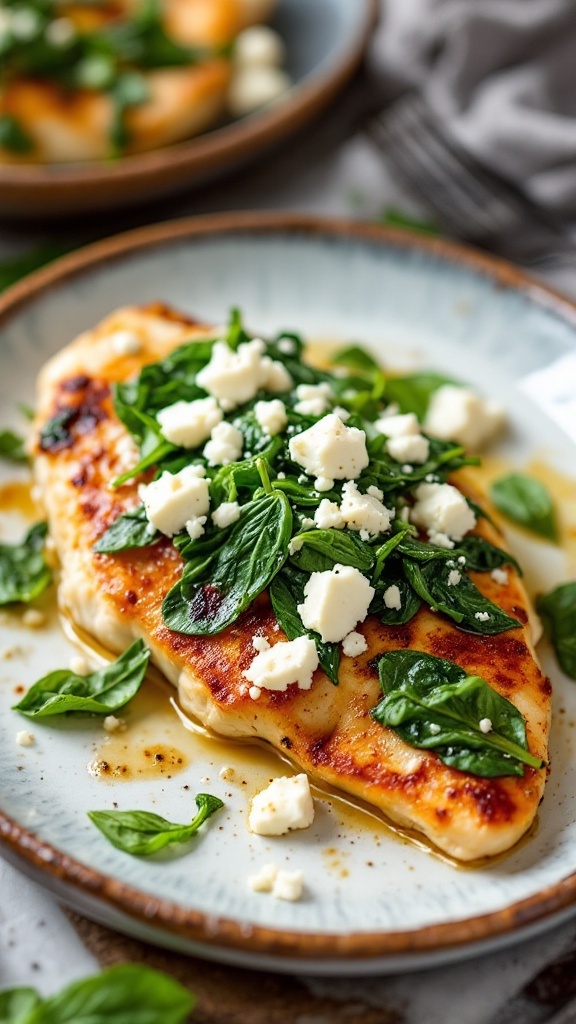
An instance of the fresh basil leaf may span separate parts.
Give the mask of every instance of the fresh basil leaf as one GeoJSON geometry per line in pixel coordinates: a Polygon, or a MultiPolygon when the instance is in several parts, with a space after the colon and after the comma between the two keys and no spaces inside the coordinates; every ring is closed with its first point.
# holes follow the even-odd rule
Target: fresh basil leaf
{"type": "Polygon", "coordinates": [[[576,680],[576,582],[568,582],[557,587],[549,593],[538,597],[536,603],[537,612],[542,616],[546,630],[553,644],[561,669],[570,677],[576,680]]]}
{"type": "Polygon", "coordinates": [[[215,635],[230,625],[269,584],[284,563],[292,530],[292,514],[288,500],[280,491],[275,491],[241,507],[240,517],[225,533],[226,543],[221,544],[210,559],[204,561],[200,568],[193,562],[186,564],[181,581],[171,589],[163,603],[163,620],[170,629],[189,635],[215,635]]]}
{"type": "Polygon", "coordinates": [[[382,370],[380,366],[367,350],[359,346],[355,345],[339,350],[333,354],[331,361],[332,365],[343,366],[371,379],[382,374],[382,370]]]}
{"type": "Polygon", "coordinates": [[[94,551],[101,554],[110,554],[128,549],[144,547],[155,543],[159,538],[158,530],[148,521],[144,504],[136,508],[120,515],[110,526],[93,546],[94,551]]]}
{"type": "Polygon", "coordinates": [[[449,572],[444,563],[434,562],[422,566],[406,558],[403,564],[405,577],[418,595],[432,608],[445,614],[458,624],[461,629],[483,635],[493,635],[511,629],[520,627],[521,623],[507,614],[503,609],[486,598],[462,571],[460,581],[455,585],[449,585],[448,580],[449,572]]]}
{"type": "Polygon", "coordinates": [[[0,430],[0,457],[17,462],[26,462],[28,459],[24,446],[24,439],[19,436],[9,429],[0,430]]]}
{"type": "Polygon", "coordinates": [[[86,676],[80,676],[69,670],[57,670],[48,674],[33,685],[14,709],[31,718],[41,718],[73,712],[104,714],[108,715],[122,707],[136,694],[144,679],[150,655],[142,640],[137,640],[114,662],[97,671],[86,676]]]}
{"type": "MultiPolygon", "coordinates": [[[[132,479],[140,475],[150,468],[158,466],[178,449],[166,441],[159,441],[157,445],[132,468],[121,475],[112,482],[112,488],[117,489],[132,479]]],[[[188,465],[190,461],[188,458],[188,465]]]]}
{"type": "Polygon", "coordinates": [[[298,542],[302,541],[302,547],[290,557],[294,565],[308,573],[330,570],[337,564],[354,566],[365,574],[369,573],[374,563],[374,554],[371,548],[355,534],[334,529],[316,529],[297,535],[298,542]]]}
{"type": "Polygon", "coordinates": [[[223,801],[211,795],[202,793],[195,797],[198,812],[191,823],[185,825],[172,823],[156,814],[144,811],[88,811],[88,816],[96,826],[116,848],[136,856],[148,856],[158,852],[168,845],[186,843],[197,833],[200,827],[211,815],[224,806],[223,801]]]}
{"type": "Polygon", "coordinates": [[[392,728],[406,743],[419,749],[434,750],[441,760],[449,766],[481,777],[522,776],[525,764],[538,769],[544,767],[545,762],[529,753],[524,718],[513,704],[494,690],[481,677],[469,675],[455,663],[413,650],[398,650],[384,654],[379,660],[379,675],[384,697],[371,713],[381,725],[392,728]],[[490,722],[490,731],[484,732],[479,724],[484,721],[490,722]]]}
{"type": "Polygon", "coordinates": [[[374,549],[375,560],[374,569],[372,576],[372,584],[376,585],[382,573],[385,563],[391,554],[402,544],[403,538],[413,530],[409,523],[402,522],[401,520],[396,520],[392,527],[396,532],[382,544],[374,549]]]}
{"type": "Polygon", "coordinates": [[[490,491],[491,498],[497,509],[510,519],[531,531],[552,541],[558,541],[558,531],[552,499],[547,489],[540,481],[520,473],[513,473],[494,481],[490,491]]]}
{"type": "Polygon", "coordinates": [[[442,385],[459,383],[455,379],[438,373],[428,372],[423,372],[406,376],[388,377],[386,384],[386,400],[391,403],[397,403],[402,413],[414,413],[421,422],[425,419],[431,397],[442,385]]]}
{"type": "Polygon", "coordinates": [[[296,607],[304,601],[304,589],[309,576],[290,565],[286,564],[270,583],[270,597],[274,613],[281,628],[290,641],[306,634],[315,642],[321,667],[333,684],[338,686],[338,674],[340,659],[340,648],[338,644],[323,642],[318,634],[305,629],[296,607]]]}
{"type": "Polygon", "coordinates": [[[36,598],[45,590],[52,580],[52,572],[44,558],[44,546],[47,533],[47,523],[41,522],[31,527],[20,544],[0,544],[0,605],[21,602],[28,603],[36,598]]]}
{"type": "Polygon", "coordinates": [[[264,450],[250,458],[220,467],[215,471],[210,483],[210,493],[212,506],[216,506],[224,502],[235,501],[240,498],[244,501],[249,500],[261,485],[261,478],[257,465],[264,459],[269,475],[273,461],[282,447],[282,440],[279,436],[271,438],[264,450]]]}
{"type": "Polygon", "coordinates": [[[34,989],[27,987],[18,987],[0,992],[0,1024],[29,1024],[33,1017],[33,1013],[42,1003],[42,999],[34,989]]]}
{"type": "Polygon", "coordinates": [[[25,1024],[160,1024],[185,1024],[195,1004],[195,997],[177,981],[165,974],[139,964],[120,964],[92,977],[71,984],[58,994],[44,1001],[32,1014],[25,1024]]]}
{"type": "Polygon", "coordinates": [[[431,475],[435,477],[441,482],[450,474],[467,465],[477,465],[480,460],[474,456],[467,456],[462,446],[455,446],[451,443],[430,438],[430,448],[429,457],[426,463],[412,466],[409,473],[401,465],[384,451],[385,439],[382,435],[369,442],[370,465],[361,473],[358,483],[360,489],[365,492],[371,484],[377,486],[390,496],[415,486],[431,475]]]}

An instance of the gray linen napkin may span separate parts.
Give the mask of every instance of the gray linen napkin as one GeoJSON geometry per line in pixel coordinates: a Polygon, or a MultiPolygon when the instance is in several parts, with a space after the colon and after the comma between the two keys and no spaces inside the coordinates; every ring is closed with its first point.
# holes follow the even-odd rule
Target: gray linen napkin
{"type": "MultiPolygon", "coordinates": [[[[565,258],[576,251],[576,0],[420,0],[411,2],[411,17],[396,36],[396,51],[388,84],[397,96],[368,126],[392,169],[434,213],[445,229],[467,239],[530,261],[542,255],[565,258]]],[[[394,7],[403,0],[390,0],[389,9],[394,21],[394,7]]]]}

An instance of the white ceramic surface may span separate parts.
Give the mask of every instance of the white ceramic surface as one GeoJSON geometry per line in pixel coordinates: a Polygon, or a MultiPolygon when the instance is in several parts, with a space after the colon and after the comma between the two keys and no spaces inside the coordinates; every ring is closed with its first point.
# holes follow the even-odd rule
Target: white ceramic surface
{"type": "MultiPolygon", "coordinates": [[[[320,799],[313,828],[275,841],[250,835],[245,826],[248,798],[270,775],[270,761],[259,767],[238,748],[213,747],[185,733],[174,712],[161,739],[186,752],[190,763],[175,775],[110,784],[93,777],[86,768],[106,738],[97,720],[30,723],[12,710],[15,685],[29,685],[48,670],[67,664],[74,650],[53,613],[47,626],[31,632],[14,612],[0,627],[0,650],[16,643],[22,651],[0,662],[0,809],[25,829],[74,860],[140,890],[144,909],[148,893],[202,914],[215,936],[222,918],[240,923],[245,942],[237,949],[220,937],[214,946],[169,933],[157,920],[146,923],[101,899],[91,887],[33,866],[24,848],[6,851],[73,905],[101,921],[165,945],[245,965],[341,974],[407,969],[461,957],[520,938],[559,920],[571,910],[551,904],[526,916],[526,925],[479,936],[472,924],[469,941],[453,947],[445,938],[427,950],[416,939],[423,928],[491,915],[538,894],[576,872],[576,687],[561,675],[545,646],[542,658],[556,685],[551,777],[534,834],[507,857],[480,869],[460,870],[394,836],[379,822],[351,817],[337,800],[320,799]],[[87,820],[86,810],[105,807],[148,808],[180,822],[193,816],[192,794],[203,789],[224,798],[226,806],[187,855],[143,861],[114,850],[87,820]],[[305,937],[332,935],[335,956],[340,938],[357,932],[415,937],[414,950],[333,960],[330,955],[278,956],[251,950],[250,936],[255,925],[305,937]],[[250,891],[246,877],[270,861],[306,871],[306,898],[292,905],[250,891]],[[17,730],[31,727],[37,742],[25,750],[14,742],[17,730]],[[226,782],[218,776],[223,763],[237,768],[237,783],[226,782]]],[[[503,288],[484,268],[387,233],[363,237],[309,228],[303,219],[289,230],[283,221],[264,230],[228,229],[177,235],[74,270],[28,296],[16,292],[0,323],[0,422],[18,424],[16,401],[33,401],[35,373],[51,353],[118,305],[160,299],[207,320],[222,322],[231,306],[242,306],[249,326],[264,332],[285,326],[313,338],[364,342],[386,363],[401,367],[423,365],[447,370],[507,404],[511,427],[499,451],[519,464],[543,452],[576,476],[574,444],[518,385],[525,376],[576,349],[576,321],[572,308],[538,289],[503,288]]],[[[551,587],[565,577],[567,565],[550,545],[534,543],[528,554],[551,587]]],[[[128,712],[130,743],[143,746],[156,740],[147,723],[128,712]]],[[[2,538],[22,532],[17,515],[2,513],[2,538]]],[[[13,469],[2,467],[3,480],[15,478],[13,469]]]]}

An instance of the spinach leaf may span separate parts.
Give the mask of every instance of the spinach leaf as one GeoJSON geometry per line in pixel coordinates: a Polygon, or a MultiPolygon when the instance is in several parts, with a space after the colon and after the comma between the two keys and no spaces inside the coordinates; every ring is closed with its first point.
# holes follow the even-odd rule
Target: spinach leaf
{"type": "Polygon", "coordinates": [[[481,777],[522,776],[524,763],[538,769],[545,763],[529,753],[524,718],[514,705],[495,691],[481,677],[469,675],[455,663],[412,650],[398,650],[383,655],[379,662],[379,675],[384,697],[372,712],[373,717],[384,726],[390,727],[407,743],[420,749],[434,750],[442,761],[449,766],[481,777]],[[481,727],[480,722],[488,727],[486,733],[481,727]]]}
{"type": "Polygon", "coordinates": [[[150,655],[142,640],[137,640],[114,662],[97,671],[86,676],[80,676],[67,669],[53,671],[33,685],[14,709],[31,718],[41,718],[73,712],[91,713],[108,715],[122,707],[136,694],[144,679],[150,655]]]}
{"type": "MultiPolygon", "coordinates": [[[[56,995],[44,1000],[37,993],[35,1006],[30,995],[30,1010],[27,1015],[8,1019],[11,1024],[159,1024],[185,1024],[195,1004],[195,997],[177,981],[165,974],[139,964],[122,964],[108,969],[97,975],[71,984],[56,995]]],[[[33,991],[29,990],[12,990],[13,993],[33,991]]]]}
{"type": "Polygon", "coordinates": [[[415,374],[388,378],[386,384],[386,398],[388,402],[397,403],[402,413],[414,412],[420,421],[424,420],[433,393],[445,384],[458,384],[454,379],[441,374],[430,372],[423,372],[415,374]]]}
{"type": "Polygon", "coordinates": [[[93,546],[94,551],[101,554],[110,554],[128,549],[144,547],[155,543],[159,538],[158,530],[148,521],[144,505],[120,515],[108,528],[93,546]]]}
{"type": "Polygon", "coordinates": [[[331,358],[332,365],[341,366],[351,369],[368,378],[374,379],[382,375],[382,369],[375,359],[371,356],[369,352],[360,346],[354,345],[337,351],[331,358]]]}
{"type": "Polygon", "coordinates": [[[457,585],[449,585],[448,580],[449,573],[443,563],[432,562],[422,567],[409,559],[405,559],[403,567],[406,578],[418,595],[434,609],[444,613],[465,630],[483,635],[493,635],[511,629],[517,628],[522,624],[507,614],[502,608],[487,599],[463,572],[457,585]]]}
{"type": "Polygon", "coordinates": [[[17,462],[26,462],[28,458],[24,446],[24,439],[19,436],[9,429],[0,430],[0,457],[17,462]]]}
{"type": "Polygon", "coordinates": [[[457,566],[463,570],[471,570],[487,572],[506,564],[512,564],[521,576],[520,566],[511,554],[493,545],[482,537],[475,535],[470,535],[458,543],[456,547],[448,549],[427,542],[423,542],[409,536],[401,538],[398,549],[399,553],[420,563],[457,561],[458,557],[464,557],[466,561],[464,566],[457,566]]]}
{"type": "Polygon", "coordinates": [[[370,606],[369,613],[377,616],[383,625],[394,626],[404,624],[411,620],[421,608],[421,600],[402,574],[401,565],[394,559],[394,567],[388,571],[385,579],[380,578],[376,585],[376,592],[370,606]],[[384,596],[387,589],[393,585],[397,586],[400,592],[400,609],[388,608],[385,603],[384,596]]]}
{"type": "Polygon", "coordinates": [[[169,628],[188,635],[212,635],[220,632],[233,622],[270,583],[285,561],[292,528],[292,514],[288,500],[282,492],[276,490],[242,506],[238,520],[227,529],[221,531],[222,542],[209,557],[189,562],[185,567],[181,581],[170,590],[163,603],[163,620],[169,628]]]}
{"type": "Polygon", "coordinates": [[[42,999],[34,989],[27,987],[18,987],[0,992],[0,1024],[27,1024],[34,1019],[32,1012],[42,1005],[42,999]]]}
{"type": "Polygon", "coordinates": [[[338,644],[323,642],[318,634],[305,629],[296,607],[304,601],[304,589],[309,575],[287,564],[286,564],[271,582],[270,589],[270,597],[274,613],[279,624],[290,641],[304,635],[314,640],[318,654],[320,666],[334,685],[338,685],[338,674],[340,658],[340,648],[338,644]]]}
{"type": "Polygon", "coordinates": [[[308,573],[330,570],[337,564],[354,566],[364,574],[368,574],[374,563],[373,550],[354,533],[331,529],[316,529],[297,535],[298,542],[302,541],[302,547],[290,557],[294,565],[308,573]]]}
{"type": "Polygon", "coordinates": [[[553,541],[558,541],[558,531],[553,503],[548,490],[540,481],[520,473],[513,473],[499,479],[492,484],[490,493],[493,503],[505,516],[535,533],[553,541]]]}
{"type": "Polygon", "coordinates": [[[466,465],[478,465],[479,459],[474,456],[466,456],[464,447],[430,438],[429,458],[425,463],[412,466],[410,472],[405,471],[402,464],[393,459],[384,450],[385,438],[381,436],[369,442],[370,465],[361,473],[358,483],[360,490],[365,491],[373,484],[388,493],[387,497],[397,492],[402,492],[422,482],[430,475],[436,476],[441,483],[449,474],[466,465]]]}
{"type": "Polygon", "coordinates": [[[20,544],[0,544],[0,606],[16,602],[30,602],[39,596],[52,581],[52,572],[45,560],[43,551],[47,532],[47,523],[41,522],[31,527],[20,544]]]}
{"type": "Polygon", "coordinates": [[[144,811],[92,811],[87,813],[92,822],[116,848],[136,856],[148,856],[157,852],[171,844],[188,842],[198,831],[200,827],[211,815],[224,806],[221,800],[209,794],[200,793],[195,798],[198,812],[190,824],[184,825],[170,822],[156,814],[144,811]]]}
{"type": "Polygon", "coordinates": [[[561,669],[570,677],[576,680],[576,582],[568,582],[557,587],[549,593],[538,597],[536,603],[537,612],[542,616],[546,630],[552,641],[561,669]]]}

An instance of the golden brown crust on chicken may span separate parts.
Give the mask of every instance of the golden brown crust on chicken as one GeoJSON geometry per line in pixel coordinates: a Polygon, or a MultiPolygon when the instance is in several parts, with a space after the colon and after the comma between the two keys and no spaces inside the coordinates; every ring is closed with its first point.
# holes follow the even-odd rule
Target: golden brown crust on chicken
{"type": "MultiPolygon", "coordinates": [[[[174,633],[162,623],[161,600],[182,571],[180,556],[166,538],[153,547],[110,556],[94,554],[91,546],[120,512],[139,504],[134,484],[112,492],[107,484],[123,470],[127,435],[113,412],[108,385],[138,371],[142,363],[157,360],[185,339],[206,334],[206,329],[159,306],[120,311],[66,348],[46,366],[40,378],[37,428],[62,407],[75,409],[65,444],[35,448],[36,474],[62,565],[60,600],[76,622],[109,648],[120,651],[135,637],[144,636],[159,667],[178,688],[183,708],[213,730],[227,736],[263,738],[311,774],[379,808],[392,821],[426,835],[440,850],[465,861],[498,854],[510,848],[531,825],[543,792],[544,772],[526,767],[523,778],[480,778],[449,768],[433,754],[406,745],[393,731],[382,727],[369,715],[381,695],[373,657],[388,650],[412,648],[454,661],[473,674],[477,674],[516,705],[526,718],[530,751],[546,759],[550,706],[550,685],[537,666],[528,628],[529,603],[517,574],[510,570],[507,585],[498,584],[487,574],[472,574],[481,591],[526,625],[495,636],[478,636],[460,631],[449,620],[424,608],[406,625],[388,628],[372,617],[362,627],[369,649],[357,658],[342,657],[339,687],[334,687],[319,669],[310,692],[291,686],[283,693],[263,690],[257,703],[248,695],[243,674],[254,656],[253,635],[265,635],[272,644],[284,638],[265,594],[233,625],[216,637],[196,638],[174,633]],[[143,341],[141,355],[116,356],[108,339],[118,329],[135,331],[143,341]]],[[[485,519],[478,531],[502,547],[502,538],[485,519]]],[[[470,473],[463,472],[457,483],[470,491],[470,473]]]]}

